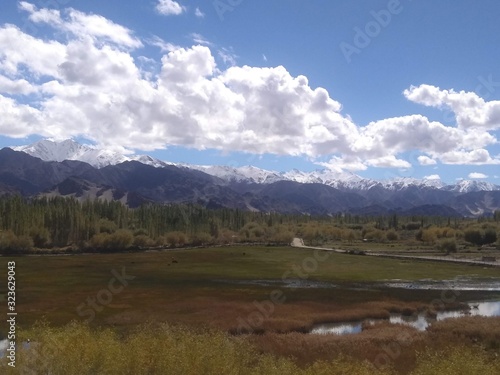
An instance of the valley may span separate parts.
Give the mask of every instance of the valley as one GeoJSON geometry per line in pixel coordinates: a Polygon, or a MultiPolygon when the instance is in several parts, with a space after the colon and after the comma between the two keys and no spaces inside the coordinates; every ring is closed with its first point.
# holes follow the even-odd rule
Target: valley
{"type": "Polygon", "coordinates": [[[497,345],[500,333],[497,329],[499,318],[468,318],[467,313],[471,308],[464,303],[472,301],[500,301],[500,280],[497,269],[472,266],[357,256],[303,248],[248,246],[231,246],[221,248],[151,251],[141,253],[1,258],[5,261],[15,261],[19,283],[18,317],[20,326],[33,341],[37,341],[36,330],[28,328],[41,321],[55,327],[64,327],[72,321],[100,330],[108,328],[127,334],[146,322],[199,330],[209,329],[224,332],[257,348],[260,352],[291,358],[302,366],[329,359],[333,350],[350,357],[377,361],[381,343],[400,340],[403,331],[412,341],[402,347],[400,355],[390,362],[401,371],[415,366],[415,352],[423,347],[432,348],[445,341],[456,346],[465,339],[497,345]],[[426,333],[408,325],[390,326],[388,319],[395,314],[438,314],[448,309],[464,311],[464,317],[436,323],[426,333]],[[361,333],[352,337],[332,335],[317,336],[306,333],[318,324],[364,320],[378,319],[377,323],[361,333]],[[117,272],[127,279],[122,288],[107,300],[103,291],[117,272]],[[417,285],[425,280],[448,280],[439,288],[411,288],[396,284],[406,282],[417,285]],[[478,328],[486,323],[488,319],[488,330],[478,328]],[[385,284],[392,280],[396,283],[390,287],[385,284]],[[477,333],[469,337],[469,328],[477,333]]]}

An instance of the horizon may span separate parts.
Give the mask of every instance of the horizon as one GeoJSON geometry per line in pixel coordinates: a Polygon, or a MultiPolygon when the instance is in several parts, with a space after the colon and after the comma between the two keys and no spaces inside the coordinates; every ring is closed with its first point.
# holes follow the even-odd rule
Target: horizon
{"type": "Polygon", "coordinates": [[[289,1],[286,5],[258,0],[251,2],[216,2],[159,0],[144,4],[129,1],[59,0],[46,9],[36,2],[13,2],[0,6],[0,147],[26,145],[45,138],[65,139],[126,153],[145,154],[170,162],[200,165],[251,166],[275,172],[322,170],[344,171],[379,181],[397,178],[438,179],[450,185],[462,179],[484,181],[499,185],[500,145],[500,76],[498,38],[500,27],[495,16],[500,10],[500,3],[490,0],[478,4],[468,0],[461,3],[400,0],[335,3],[289,1]]]}
{"type": "MultiPolygon", "coordinates": [[[[176,166],[196,168],[202,168],[198,169],[208,174],[212,174],[203,168],[217,167],[235,169],[240,172],[246,168],[254,168],[260,171],[272,173],[283,176],[287,180],[291,177],[286,174],[293,174],[293,172],[308,174],[320,173],[326,173],[331,172],[338,175],[334,180],[345,181],[342,177],[354,176],[380,183],[386,183],[408,181],[430,182],[435,180],[437,184],[430,184],[439,188],[449,186],[455,186],[463,182],[465,183],[470,182],[476,183],[487,182],[480,178],[458,179],[454,181],[445,181],[437,176],[426,176],[420,179],[412,177],[397,177],[390,179],[371,179],[363,177],[353,172],[347,171],[336,172],[325,168],[319,168],[307,172],[301,171],[295,168],[287,171],[282,171],[263,169],[250,164],[237,166],[223,165],[194,164],[184,163],[172,163],[171,161],[157,159],[163,162],[176,166]]],[[[29,145],[15,146],[5,146],[5,148],[9,148],[17,151],[26,152],[22,147],[33,147],[40,143],[47,141],[59,145],[65,142],[69,141],[75,144],[99,151],[109,151],[90,144],[82,144],[71,138],[60,140],[46,138],[37,141],[29,145]]],[[[132,159],[133,157],[142,156],[151,156],[146,154],[132,154],[127,155],[118,153],[117,154],[127,159],[116,163],[118,164],[129,161],[141,161],[132,159]]],[[[85,160],[77,158],[74,156],[64,160],[78,160],[86,162],[85,160]]],[[[41,160],[54,161],[63,161],[58,159],[43,159],[41,160]]],[[[27,153],[32,156],[39,157],[29,152],[27,153]]],[[[500,188],[500,185],[492,184],[496,186],[500,188]]],[[[102,167],[94,166],[98,169],[102,167]]]]}

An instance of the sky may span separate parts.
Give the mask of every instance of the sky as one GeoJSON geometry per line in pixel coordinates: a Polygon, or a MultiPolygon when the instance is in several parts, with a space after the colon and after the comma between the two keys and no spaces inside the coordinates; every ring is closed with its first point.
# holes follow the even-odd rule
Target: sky
{"type": "Polygon", "coordinates": [[[496,0],[374,0],[370,1],[336,0],[143,0],[56,0],[22,1],[7,0],[0,3],[0,147],[28,144],[43,138],[70,139],[127,153],[148,154],[166,161],[208,165],[253,166],[276,171],[328,169],[355,173],[366,178],[389,179],[403,177],[438,179],[451,183],[461,179],[477,179],[500,184],[500,3],[496,0]]]}

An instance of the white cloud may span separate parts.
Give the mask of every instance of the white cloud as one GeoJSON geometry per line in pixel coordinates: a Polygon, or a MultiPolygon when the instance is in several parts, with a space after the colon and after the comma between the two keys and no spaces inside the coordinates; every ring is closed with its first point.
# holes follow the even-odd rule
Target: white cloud
{"type": "Polygon", "coordinates": [[[468,176],[468,178],[473,179],[485,179],[489,177],[489,176],[482,173],[481,173],[473,172],[475,173],[470,173],[468,176]]]}
{"type": "MultiPolygon", "coordinates": [[[[292,76],[284,66],[264,67],[238,66],[233,49],[211,50],[209,41],[199,34],[191,34],[197,45],[184,49],[154,36],[143,42],[160,48],[165,55],[158,61],[137,52],[143,43],[132,31],[101,16],[85,14],[70,8],[59,11],[42,9],[23,1],[19,6],[35,22],[48,24],[56,30],[52,39],[31,36],[11,25],[0,25],[0,134],[17,137],[33,134],[56,138],[83,136],[102,145],[147,150],[174,145],[200,149],[213,148],[229,152],[238,151],[259,155],[268,154],[306,156],[313,160],[326,157],[331,161],[319,164],[332,169],[363,170],[369,167],[394,168],[410,168],[412,164],[404,158],[405,153],[417,151],[420,165],[451,164],[500,164],[500,158],[490,156],[488,147],[498,142],[488,126],[446,126],[421,115],[411,115],[380,120],[362,127],[355,124],[349,116],[342,113],[342,105],[331,97],[325,88],[312,88],[305,76],[292,76]],[[221,58],[230,68],[217,67],[216,57],[221,58]],[[36,101],[23,96],[35,94],[36,101]]],[[[405,95],[411,100],[434,106],[459,102],[454,108],[461,113],[468,113],[467,105],[475,110],[482,107],[482,99],[460,94],[457,100],[453,91],[444,91],[431,86],[408,89],[405,95]]]]}
{"type": "Polygon", "coordinates": [[[33,37],[24,33],[16,27],[12,25],[6,25],[0,28],[0,72],[8,76],[20,78],[26,78],[19,76],[22,66],[27,65],[31,74],[37,77],[44,76],[58,77],[58,65],[64,61],[66,49],[65,45],[56,41],[45,41],[33,37]],[[23,45],[23,49],[18,47],[23,45]]]}
{"type": "Polygon", "coordinates": [[[326,163],[318,163],[316,164],[326,168],[334,171],[341,172],[345,170],[352,171],[360,171],[365,170],[368,168],[359,158],[355,157],[341,157],[333,156],[331,160],[326,163]]]}
{"type": "Polygon", "coordinates": [[[203,18],[205,17],[205,13],[204,13],[200,10],[201,9],[197,7],[195,10],[195,16],[199,18],[203,18]]]}
{"type": "Polygon", "coordinates": [[[412,167],[411,166],[411,164],[407,161],[401,159],[397,159],[394,155],[387,155],[378,158],[370,159],[366,161],[366,164],[373,167],[388,168],[398,168],[403,169],[412,167]]]}
{"type": "Polygon", "coordinates": [[[225,64],[232,66],[235,66],[237,62],[236,61],[237,57],[232,50],[232,49],[223,48],[219,50],[218,49],[218,54],[225,64]]]}
{"type": "Polygon", "coordinates": [[[500,159],[491,157],[488,150],[484,149],[477,149],[472,151],[456,150],[451,151],[443,154],[439,156],[441,162],[445,164],[468,165],[485,165],[489,164],[492,165],[496,164],[500,164],[500,159]]]}
{"type": "Polygon", "coordinates": [[[183,13],[186,9],[186,8],[176,1],[172,0],[158,0],[156,7],[157,12],[163,15],[179,15],[183,13]]]}
{"type": "Polygon", "coordinates": [[[427,85],[421,85],[417,87],[413,86],[411,88],[404,91],[404,95],[410,100],[414,102],[433,107],[441,108],[445,107],[451,109],[455,114],[458,127],[466,129],[469,128],[481,128],[491,130],[500,129],[500,101],[493,101],[487,102],[475,93],[462,91],[458,92],[451,90],[442,90],[438,87],[427,85]]]}
{"type": "Polygon", "coordinates": [[[153,46],[160,48],[161,52],[170,52],[181,48],[180,46],[164,41],[163,39],[157,36],[153,36],[152,38],[146,40],[146,43],[153,46]]]}
{"type": "Polygon", "coordinates": [[[60,11],[56,10],[41,9],[39,10],[32,4],[23,1],[20,5],[21,9],[29,13],[29,19],[36,23],[45,23],[57,29],[67,31],[80,38],[91,38],[96,41],[103,43],[112,43],[118,46],[129,48],[138,48],[142,46],[140,40],[133,36],[132,31],[105,18],[99,15],[87,14],[81,12],[70,8],[65,11],[65,17],[62,17],[60,11]]]}
{"type": "Polygon", "coordinates": [[[193,41],[194,42],[201,45],[211,46],[212,44],[211,42],[207,40],[204,36],[198,33],[191,33],[190,36],[193,41]]]}
{"type": "Polygon", "coordinates": [[[423,156],[419,156],[417,159],[420,165],[426,166],[435,165],[437,164],[437,161],[427,156],[421,155],[423,156]]]}
{"type": "Polygon", "coordinates": [[[425,176],[424,179],[427,180],[441,180],[441,177],[437,174],[432,174],[434,175],[425,176]]]}
{"type": "Polygon", "coordinates": [[[25,79],[12,80],[4,76],[0,75],[0,92],[11,95],[27,95],[33,93],[37,91],[36,87],[35,87],[25,79]]]}

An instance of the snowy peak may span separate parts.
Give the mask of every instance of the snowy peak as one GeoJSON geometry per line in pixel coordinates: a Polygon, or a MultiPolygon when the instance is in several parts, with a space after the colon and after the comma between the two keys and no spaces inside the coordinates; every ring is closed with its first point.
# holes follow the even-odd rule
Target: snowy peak
{"type": "Polygon", "coordinates": [[[30,145],[26,146],[11,147],[16,151],[21,151],[45,161],[56,161],[61,162],[65,160],[76,160],[85,162],[97,168],[102,168],[106,166],[118,164],[127,161],[135,160],[142,163],[156,167],[163,167],[169,164],[158,159],[145,155],[137,155],[128,157],[120,153],[109,150],[96,148],[91,146],[83,145],[71,139],[68,139],[63,141],[41,140],[30,145]]]}
{"type": "Polygon", "coordinates": [[[402,177],[389,180],[375,180],[361,177],[350,172],[334,171],[325,169],[306,172],[295,169],[288,172],[279,172],[266,170],[251,166],[238,167],[182,164],[176,164],[163,161],[147,155],[138,155],[128,156],[109,150],[97,148],[93,146],[83,145],[73,140],[69,139],[59,142],[48,140],[42,140],[27,146],[12,147],[17,151],[22,151],[32,156],[37,157],[45,161],[53,161],[76,160],[85,162],[97,168],[113,165],[132,160],[158,168],[164,167],[168,165],[174,165],[185,168],[200,171],[219,178],[227,182],[243,182],[261,184],[269,184],[279,181],[293,181],[301,183],[315,183],[324,184],[345,191],[366,191],[376,187],[392,191],[400,191],[412,187],[443,190],[453,192],[458,194],[471,192],[500,190],[500,186],[483,181],[469,180],[464,180],[452,185],[447,185],[438,178],[430,178],[418,179],[406,177],[402,177]]]}
{"type": "Polygon", "coordinates": [[[239,167],[219,166],[195,165],[184,165],[188,168],[198,170],[221,179],[228,182],[246,182],[262,184],[267,184],[279,181],[285,179],[277,172],[264,170],[256,167],[250,166],[239,167]]]}
{"type": "Polygon", "coordinates": [[[94,148],[89,146],[83,145],[70,139],[59,142],[50,140],[42,140],[27,146],[23,146],[13,147],[14,150],[24,152],[34,157],[40,158],[45,161],[56,161],[61,162],[65,160],[76,160],[88,163],[97,168],[101,168],[105,166],[117,164],[129,160],[125,156],[119,153],[107,150],[94,148]]]}
{"type": "Polygon", "coordinates": [[[462,180],[455,184],[444,187],[445,190],[460,193],[465,193],[483,191],[489,191],[500,190],[500,186],[487,182],[483,181],[471,180],[462,180]]]}

